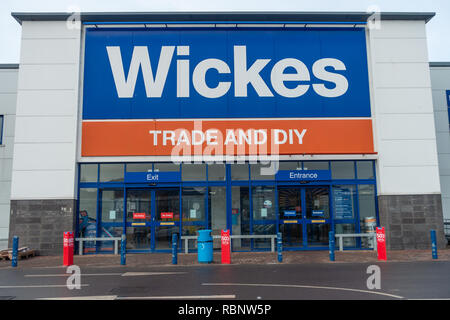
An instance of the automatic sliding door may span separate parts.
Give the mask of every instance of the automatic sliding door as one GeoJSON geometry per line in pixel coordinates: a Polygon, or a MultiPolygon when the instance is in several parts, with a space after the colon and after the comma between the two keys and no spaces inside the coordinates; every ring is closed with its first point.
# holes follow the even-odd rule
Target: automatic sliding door
{"type": "Polygon", "coordinates": [[[307,239],[307,243],[309,247],[324,246],[328,246],[329,244],[330,219],[329,196],[329,187],[309,187],[305,189],[306,211],[307,239]]]}
{"type": "Polygon", "coordinates": [[[282,234],[283,243],[283,247],[298,248],[303,247],[304,243],[303,234],[302,214],[301,197],[301,189],[297,187],[293,187],[291,188],[282,188],[278,189],[279,222],[280,220],[279,230],[282,234]]]}
{"type": "Polygon", "coordinates": [[[135,190],[131,189],[127,191],[127,226],[126,230],[127,244],[127,250],[144,251],[150,251],[152,248],[151,242],[152,234],[152,218],[151,214],[152,210],[152,199],[151,190],[143,189],[135,190]]]}
{"type": "Polygon", "coordinates": [[[172,236],[175,232],[178,236],[180,232],[179,228],[180,214],[180,195],[179,188],[174,189],[158,189],[154,191],[155,195],[155,216],[156,220],[155,235],[155,250],[166,250],[171,249],[172,243],[172,236]]]}

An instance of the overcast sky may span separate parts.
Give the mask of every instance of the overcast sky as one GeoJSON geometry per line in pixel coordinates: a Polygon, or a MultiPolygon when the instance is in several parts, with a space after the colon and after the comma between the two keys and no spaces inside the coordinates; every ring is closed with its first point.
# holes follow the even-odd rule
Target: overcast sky
{"type": "Polygon", "coordinates": [[[355,0],[225,0],[94,0],[0,0],[0,63],[18,63],[20,54],[20,42],[21,30],[20,26],[11,16],[11,12],[73,12],[74,8],[78,8],[83,12],[96,12],[107,11],[111,12],[132,11],[257,11],[353,11],[366,12],[369,7],[376,5],[383,12],[436,12],[436,16],[427,24],[428,48],[430,61],[450,61],[450,0],[381,0],[377,1],[355,0]]]}

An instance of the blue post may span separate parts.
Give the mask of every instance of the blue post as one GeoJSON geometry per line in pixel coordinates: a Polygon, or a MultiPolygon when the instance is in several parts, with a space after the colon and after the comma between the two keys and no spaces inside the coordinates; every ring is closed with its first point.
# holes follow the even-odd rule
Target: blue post
{"type": "Polygon", "coordinates": [[[335,236],[333,231],[330,231],[329,234],[329,251],[330,261],[335,261],[335,236]]]}
{"type": "Polygon", "coordinates": [[[121,265],[126,265],[126,235],[122,235],[121,238],[121,265]]]}
{"type": "Polygon", "coordinates": [[[19,242],[19,238],[16,236],[14,236],[13,239],[12,260],[12,267],[17,267],[18,261],[18,254],[19,242]]]}
{"type": "Polygon", "coordinates": [[[431,230],[430,233],[431,237],[432,249],[432,258],[434,259],[438,259],[437,246],[436,236],[436,232],[435,230],[431,230]]]}
{"type": "Polygon", "coordinates": [[[279,231],[279,233],[277,233],[277,254],[278,262],[282,263],[282,235],[279,231]]]}
{"type": "Polygon", "coordinates": [[[177,263],[177,245],[178,237],[176,233],[172,234],[172,264],[176,265],[177,263]]]}

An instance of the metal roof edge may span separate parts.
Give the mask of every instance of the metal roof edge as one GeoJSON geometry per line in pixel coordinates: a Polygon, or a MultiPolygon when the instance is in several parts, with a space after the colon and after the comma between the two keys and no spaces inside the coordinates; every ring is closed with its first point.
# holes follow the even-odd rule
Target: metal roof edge
{"type": "Polygon", "coordinates": [[[0,69],[17,69],[19,68],[19,64],[7,63],[5,64],[0,64],[0,69]]]}
{"type": "Polygon", "coordinates": [[[450,61],[446,62],[431,62],[429,63],[430,67],[450,67],[450,61]]]}
{"type": "MultiPolygon", "coordinates": [[[[222,22],[231,21],[255,21],[314,21],[361,22],[366,21],[373,14],[366,12],[291,12],[286,11],[280,12],[275,11],[231,12],[173,12],[84,12],[80,13],[81,22],[128,22],[175,21],[185,22],[188,21],[218,21],[222,22]]],[[[61,21],[66,20],[72,16],[72,13],[66,12],[12,12],[11,14],[20,24],[24,21],[61,21]]],[[[427,22],[435,16],[435,12],[381,12],[379,17],[383,20],[423,20],[427,22]]]]}

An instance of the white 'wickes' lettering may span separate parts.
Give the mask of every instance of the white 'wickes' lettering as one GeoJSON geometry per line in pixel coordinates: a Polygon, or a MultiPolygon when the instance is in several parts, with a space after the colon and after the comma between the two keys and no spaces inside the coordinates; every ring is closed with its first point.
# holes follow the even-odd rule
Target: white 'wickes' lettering
{"type": "MultiPolygon", "coordinates": [[[[117,93],[119,98],[133,98],[139,71],[142,71],[147,98],[161,98],[165,86],[176,47],[177,49],[176,75],[177,79],[176,94],[177,98],[190,98],[190,74],[189,46],[162,46],[155,75],[153,72],[147,46],[134,46],[127,76],[126,77],[120,47],[116,46],[107,46],[106,48],[117,93]]],[[[287,98],[297,98],[305,94],[311,88],[320,96],[327,98],[334,98],[344,95],[348,90],[350,84],[344,75],[328,70],[331,68],[335,71],[347,71],[346,66],[342,61],[332,58],[323,58],[316,61],[311,67],[312,73],[316,79],[335,85],[320,83],[311,83],[311,74],[306,65],[300,60],[293,58],[285,58],[275,63],[270,73],[270,83],[274,91],[281,96],[287,98]],[[286,86],[285,82],[297,82],[296,86],[286,86]],[[284,72],[289,68],[296,71],[288,73],[284,72]]],[[[248,97],[248,86],[251,85],[259,97],[274,97],[273,93],[260,73],[269,63],[272,59],[257,59],[247,67],[247,46],[234,46],[233,65],[234,97],[248,97]]],[[[232,85],[231,81],[219,81],[215,84],[207,84],[206,77],[208,70],[213,69],[220,74],[231,74],[231,68],[225,61],[214,58],[209,58],[201,61],[193,68],[192,79],[192,85],[198,94],[207,98],[220,98],[228,93],[232,85]]]]}

